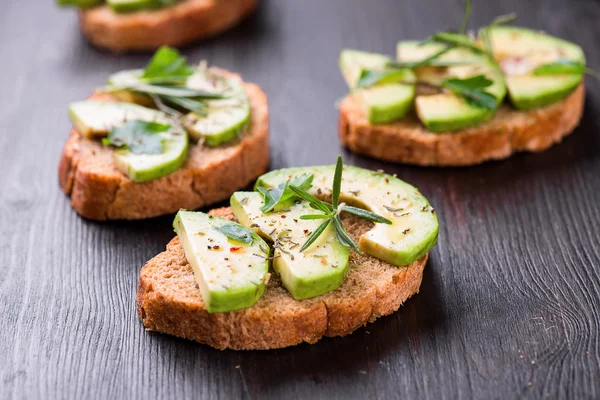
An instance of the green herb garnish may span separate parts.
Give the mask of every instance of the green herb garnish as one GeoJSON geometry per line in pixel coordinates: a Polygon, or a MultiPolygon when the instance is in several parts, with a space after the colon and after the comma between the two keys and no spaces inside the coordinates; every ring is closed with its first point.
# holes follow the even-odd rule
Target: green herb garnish
{"type": "Polygon", "coordinates": [[[428,57],[422,60],[416,61],[391,61],[387,63],[387,67],[400,68],[416,68],[424,66],[435,66],[442,67],[446,66],[459,65],[463,63],[452,61],[446,61],[439,60],[439,57],[456,47],[454,44],[449,46],[445,47],[428,57]]]}
{"type": "Polygon", "coordinates": [[[256,188],[264,197],[264,204],[261,208],[261,211],[265,213],[272,211],[274,207],[291,199],[296,197],[294,193],[290,188],[291,185],[295,186],[305,191],[312,187],[313,174],[302,174],[304,175],[295,176],[288,180],[284,183],[272,188],[268,189],[262,185],[256,188]]]}
{"type": "Polygon", "coordinates": [[[221,93],[191,88],[186,86],[188,78],[194,74],[195,68],[187,63],[186,58],[181,55],[178,50],[163,45],[154,55],[137,82],[110,88],[112,90],[129,90],[149,96],[154,102],[157,108],[178,118],[182,116],[178,111],[165,105],[167,104],[185,112],[193,112],[203,117],[207,116],[208,105],[207,100],[216,99],[222,99],[228,97],[221,93]]]}
{"type": "Polygon", "coordinates": [[[331,204],[318,199],[303,189],[292,184],[288,186],[293,193],[300,198],[308,202],[311,208],[322,212],[324,214],[309,214],[301,216],[300,219],[307,220],[325,219],[309,237],[299,250],[303,251],[308,248],[327,228],[331,224],[333,224],[335,233],[338,240],[342,245],[352,248],[360,254],[360,250],[357,244],[353,241],[344,228],[339,214],[344,211],[373,222],[391,224],[391,221],[379,215],[369,211],[355,207],[346,206],[345,204],[339,204],[341,189],[343,166],[342,156],[338,156],[333,180],[332,191],[332,200],[331,204]]]}
{"type": "Polygon", "coordinates": [[[181,55],[176,49],[164,46],[156,51],[149,63],[144,70],[144,72],[140,79],[146,82],[154,84],[177,83],[182,84],[186,82],[189,76],[193,75],[194,69],[191,65],[187,64],[186,58],[181,55]]]}
{"type": "Polygon", "coordinates": [[[495,96],[485,91],[484,89],[492,85],[493,81],[482,75],[475,76],[463,79],[455,78],[450,78],[443,81],[442,87],[447,89],[464,99],[471,106],[493,110],[497,108],[497,100],[495,96]]]}
{"type": "Polygon", "coordinates": [[[219,226],[212,228],[215,230],[225,235],[230,239],[241,242],[252,244],[254,240],[252,231],[238,224],[230,223],[219,226]]]}
{"type": "Polygon", "coordinates": [[[102,143],[107,146],[110,145],[117,147],[125,147],[135,154],[160,154],[163,150],[163,144],[164,138],[158,134],[171,130],[171,125],[164,124],[139,120],[132,120],[127,122],[122,127],[113,128],[109,133],[107,137],[102,140],[102,143]]]}
{"type": "Polygon", "coordinates": [[[378,71],[374,70],[364,70],[362,71],[356,86],[356,88],[360,88],[369,87],[382,83],[390,83],[394,82],[412,84],[417,83],[404,80],[406,73],[405,68],[387,68],[378,71]]]}

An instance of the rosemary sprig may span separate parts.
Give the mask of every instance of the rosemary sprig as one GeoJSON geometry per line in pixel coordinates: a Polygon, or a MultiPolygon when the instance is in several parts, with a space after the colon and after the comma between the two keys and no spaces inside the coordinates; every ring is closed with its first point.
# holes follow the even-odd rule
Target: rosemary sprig
{"type": "Polygon", "coordinates": [[[338,156],[334,176],[332,188],[332,202],[328,203],[321,200],[306,191],[292,184],[287,187],[298,197],[308,202],[311,208],[322,212],[324,214],[307,214],[299,217],[303,220],[310,220],[325,219],[312,234],[308,238],[299,251],[304,251],[317,240],[317,239],[327,228],[331,224],[333,225],[336,237],[341,244],[347,247],[351,247],[360,254],[360,250],[358,246],[347,233],[341,221],[340,212],[344,211],[376,223],[382,223],[391,224],[391,221],[381,216],[370,211],[355,207],[348,206],[343,203],[339,203],[341,190],[343,167],[343,161],[341,156],[338,156]]]}

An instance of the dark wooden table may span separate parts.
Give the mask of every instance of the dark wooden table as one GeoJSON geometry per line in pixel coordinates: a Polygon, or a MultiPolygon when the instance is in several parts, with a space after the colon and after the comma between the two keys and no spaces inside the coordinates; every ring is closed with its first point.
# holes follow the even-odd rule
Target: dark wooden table
{"type": "MultiPolygon", "coordinates": [[[[142,65],[149,55],[116,56],[91,48],[79,35],[74,12],[56,10],[51,1],[6,1],[0,9],[0,248],[0,398],[60,398],[182,398],[207,399],[250,398],[294,399],[299,398],[503,398],[600,398],[600,85],[588,77],[588,99],[582,125],[563,143],[542,154],[526,154],[468,169],[434,169],[391,165],[355,156],[341,149],[337,139],[335,101],[347,92],[337,66],[338,50],[347,47],[392,53],[397,39],[423,38],[433,30],[458,26],[463,8],[460,0],[302,0],[265,0],[259,11],[237,29],[184,51],[193,60],[204,58],[217,65],[242,73],[246,79],[260,83],[268,93],[272,118],[272,168],[331,163],[340,152],[348,163],[375,169],[383,168],[418,186],[440,212],[440,238],[427,267],[420,293],[397,312],[348,336],[276,351],[256,352],[219,351],[192,342],[145,331],[135,312],[135,291],[139,271],[144,262],[163,250],[172,235],[171,216],[147,221],[99,223],[83,220],[73,212],[57,184],[57,162],[70,127],[66,111],[69,102],[84,98],[113,71],[142,65]]],[[[584,45],[590,65],[600,66],[600,3],[593,0],[532,0],[478,1],[474,7],[474,25],[482,24],[498,14],[516,11],[522,24],[553,33],[584,45]]]]}

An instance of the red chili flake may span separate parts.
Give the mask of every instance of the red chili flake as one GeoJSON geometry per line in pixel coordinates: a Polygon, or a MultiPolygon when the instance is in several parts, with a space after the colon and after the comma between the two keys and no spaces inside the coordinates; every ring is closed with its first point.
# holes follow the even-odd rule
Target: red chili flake
{"type": "Polygon", "coordinates": [[[220,250],[220,246],[218,245],[216,245],[212,247],[214,248],[212,249],[216,250],[220,250]]]}
{"type": "Polygon", "coordinates": [[[281,215],[281,218],[284,219],[286,218],[286,215],[281,215]]]}
{"type": "Polygon", "coordinates": [[[321,258],[320,263],[321,261],[321,264],[325,265],[327,264],[327,260],[325,258],[321,258]]]}
{"type": "Polygon", "coordinates": [[[230,252],[236,252],[242,249],[242,247],[231,247],[230,250],[230,252]]]}

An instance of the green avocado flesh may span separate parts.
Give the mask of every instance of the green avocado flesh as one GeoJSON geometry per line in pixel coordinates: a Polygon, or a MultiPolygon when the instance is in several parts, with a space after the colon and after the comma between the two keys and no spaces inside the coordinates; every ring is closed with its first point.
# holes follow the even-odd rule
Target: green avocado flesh
{"type": "Polygon", "coordinates": [[[582,82],[583,73],[560,74],[543,76],[536,75],[532,72],[539,66],[556,62],[563,59],[585,64],[584,54],[581,48],[575,44],[540,32],[524,28],[512,27],[497,27],[492,29],[490,35],[494,56],[497,60],[505,76],[506,83],[511,101],[517,109],[525,110],[545,106],[556,102],[566,97],[582,82]]]}
{"type": "Polygon", "coordinates": [[[171,122],[168,116],[160,111],[151,109],[134,104],[121,102],[110,102],[94,100],[86,100],[72,103],[69,108],[69,115],[74,125],[78,132],[87,137],[105,137],[111,129],[124,125],[127,121],[138,120],[170,124],[171,122]]]}
{"type": "MultiPolygon", "coordinates": [[[[185,87],[200,90],[223,93],[227,97],[223,99],[216,99],[206,100],[208,107],[207,116],[201,116],[195,113],[188,113],[183,120],[183,124],[192,139],[196,141],[203,139],[207,146],[215,147],[227,143],[240,136],[250,124],[251,111],[249,99],[241,84],[236,80],[212,73],[208,74],[198,72],[188,78],[185,87]]],[[[144,70],[128,70],[111,75],[108,82],[109,86],[116,89],[143,83],[139,80],[144,70]]],[[[124,101],[129,101],[141,104],[146,104],[150,101],[148,97],[128,90],[116,90],[111,93],[124,101]]]]}
{"type": "MultiPolygon", "coordinates": [[[[470,105],[457,95],[449,92],[427,95],[416,95],[415,106],[418,117],[428,130],[435,132],[453,131],[463,129],[480,124],[490,119],[495,115],[495,111],[477,107],[470,105]]],[[[450,62],[458,62],[462,64],[445,67],[435,67],[429,66],[416,68],[414,72],[420,82],[428,83],[434,85],[440,85],[445,79],[452,78],[464,79],[478,75],[484,75],[494,83],[485,89],[489,93],[495,96],[499,105],[506,95],[506,88],[502,75],[491,60],[485,56],[465,48],[456,48],[439,57],[439,61],[450,62]]],[[[436,43],[424,45],[416,41],[404,41],[397,44],[397,57],[399,61],[420,61],[436,53],[442,49],[443,45],[436,43]]]]}
{"type": "Polygon", "coordinates": [[[266,243],[256,234],[252,232],[252,243],[241,242],[229,238],[215,228],[230,224],[239,225],[225,219],[210,216],[200,212],[180,211],[176,215],[173,225],[184,251],[187,261],[191,266],[203,300],[209,313],[232,311],[252,306],[263,295],[268,277],[269,264],[267,260],[270,250],[266,243]]]}
{"type": "MultiPolygon", "coordinates": [[[[107,102],[91,100],[74,103],[70,106],[69,112],[76,129],[85,136],[90,137],[106,136],[111,129],[119,127],[129,121],[140,120],[172,125],[173,121],[163,112],[139,106],[131,103],[107,102]]],[[[163,151],[159,154],[136,154],[125,148],[119,148],[114,151],[114,160],[116,168],[122,172],[135,182],[142,182],[162,177],[173,172],[182,166],[186,161],[188,154],[189,139],[186,133],[179,129],[171,128],[168,132],[158,133],[163,139],[163,151]]]]}
{"type": "MultiPolygon", "coordinates": [[[[350,205],[357,205],[374,212],[392,221],[392,225],[382,224],[375,224],[373,228],[360,237],[359,248],[366,253],[395,265],[402,266],[410,264],[425,255],[437,242],[439,227],[437,217],[427,200],[416,188],[395,177],[351,166],[344,166],[341,190],[340,201],[350,205]]],[[[284,169],[271,172],[259,178],[256,185],[268,188],[282,183],[291,177],[304,174],[314,174],[313,185],[309,192],[318,197],[330,196],[335,165],[284,169]]]]}
{"type": "Polygon", "coordinates": [[[114,11],[118,13],[125,13],[134,12],[147,9],[155,9],[159,8],[176,3],[179,0],[106,0],[107,5],[114,11]]]}
{"type": "Polygon", "coordinates": [[[163,151],[159,154],[136,154],[126,149],[116,149],[114,155],[115,166],[122,172],[135,182],[143,182],[159,178],[168,175],[180,168],[187,161],[189,142],[187,134],[181,131],[172,131],[158,134],[164,138],[163,145],[163,151]]]}
{"type": "Polygon", "coordinates": [[[407,83],[415,80],[414,74],[408,69],[404,69],[373,86],[362,88],[356,88],[360,78],[364,71],[382,71],[390,60],[387,56],[379,54],[363,52],[354,50],[343,50],[340,55],[339,62],[342,73],[348,85],[361,100],[366,115],[370,123],[388,123],[402,118],[411,108],[415,93],[415,85],[407,83]]]}
{"type": "Polygon", "coordinates": [[[104,0],[58,0],[58,5],[63,6],[72,6],[80,8],[88,8],[96,6],[101,4],[104,3],[104,0]]]}
{"type": "Polygon", "coordinates": [[[307,203],[290,201],[278,211],[267,213],[263,213],[260,209],[263,205],[263,196],[257,192],[235,192],[231,198],[231,207],[238,221],[274,244],[274,253],[273,268],[280,276],[283,284],[293,297],[298,300],[318,296],[336,289],[342,284],[348,270],[349,250],[338,241],[331,225],[325,230],[313,244],[302,252],[298,251],[308,237],[323,221],[319,220],[301,220],[299,216],[314,213],[307,203]]]}

